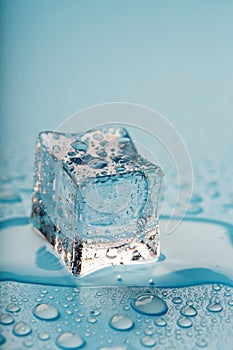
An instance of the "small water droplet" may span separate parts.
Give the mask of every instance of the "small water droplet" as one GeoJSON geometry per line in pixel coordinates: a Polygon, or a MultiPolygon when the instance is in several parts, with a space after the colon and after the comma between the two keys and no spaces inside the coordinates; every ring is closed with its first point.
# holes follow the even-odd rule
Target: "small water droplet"
{"type": "Polygon", "coordinates": [[[21,322],[16,323],[13,329],[13,333],[17,336],[26,336],[32,332],[32,330],[29,324],[25,323],[27,322],[19,321],[21,322]]]}
{"type": "Polygon", "coordinates": [[[96,169],[101,169],[106,167],[107,166],[107,162],[103,160],[100,158],[93,158],[88,164],[91,168],[96,169]]]}
{"type": "Polygon", "coordinates": [[[173,303],[176,304],[181,304],[182,302],[182,301],[181,297],[174,297],[172,300],[173,303]]]}
{"type": "Polygon", "coordinates": [[[74,142],[71,144],[72,148],[76,150],[77,151],[81,151],[86,152],[88,148],[88,145],[85,143],[81,141],[78,141],[74,142]]]}
{"type": "Polygon", "coordinates": [[[93,317],[90,317],[87,319],[89,323],[93,323],[92,324],[97,322],[97,319],[93,317]]]}
{"type": "Polygon", "coordinates": [[[95,133],[93,136],[94,139],[97,140],[103,140],[103,135],[100,133],[95,133]]]}
{"type": "Polygon", "coordinates": [[[112,259],[116,258],[117,254],[117,249],[115,248],[111,248],[113,249],[108,249],[106,253],[106,257],[110,258],[108,259],[112,259]]]}
{"type": "Polygon", "coordinates": [[[192,306],[187,305],[187,306],[182,307],[180,311],[181,314],[185,316],[192,317],[196,316],[197,314],[197,310],[192,306]]]}
{"type": "Polygon", "coordinates": [[[154,323],[156,326],[163,327],[167,325],[167,323],[165,319],[161,317],[157,318],[154,320],[154,323]]]}
{"type": "Polygon", "coordinates": [[[56,343],[60,348],[65,349],[78,349],[84,346],[85,344],[85,342],[83,338],[81,338],[81,336],[75,333],[74,333],[67,332],[63,333],[57,338],[56,343]]]}
{"type": "Polygon", "coordinates": [[[49,333],[43,330],[41,330],[38,334],[38,338],[43,341],[45,341],[49,339],[50,337],[49,333]]]}
{"type": "Polygon", "coordinates": [[[14,318],[9,314],[5,313],[2,313],[0,316],[0,323],[4,325],[9,325],[13,323],[14,322],[14,318]]]}
{"type": "Polygon", "coordinates": [[[122,276],[120,275],[117,276],[117,281],[121,282],[122,280],[122,276]]]}
{"type": "Polygon", "coordinates": [[[180,317],[177,321],[177,325],[181,327],[182,328],[188,328],[192,326],[192,320],[190,318],[183,316],[184,317],[180,317]]]}
{"type": "Polygon", "coordinates": [[[39,304],[34,308],[33,312],[34,316],[35,316],[40,319],[50,321],[57,319],[59,316],[59,312],[56,307],[50,304],[42,303],[43,304],[39,304]]]}
{"type": "Polygon", "coordinates": [[[59,145],[54,145],[53,148],[52,148],[55,153],[60,153],[61,149],[59,145]]]}
{"type": "Polygon", "coordinates": [[[33,341],[30,339],[26,339],[23,341],[23,345],[28,348],[31,348],[33,345],[33,341]]]}
{"type": "Polygon", "coordinates": [[[221,286],[218,284],[213,284],[212,287],[213,290],[217,291],[221,290],[221,286]]]}
{"type": "Polygon", "coordinates": [[[156,345],[156,342],[154,337],[150,336],[145,336],[143,337],[142,337],[140,341],[141,345],[145,346],[146,347],[152,347],[156,345]]]}
{"type": "Polygon", "coordinates": [[[198,339],[196,343],[197,347],[203,348],[207,347],[208,344],[207,343],[204,339],[198,339]]]}
{"type": "Polygon", "coordinates": [[[91,310],[90,313],[92,316],[99,316],[100,315],[100,311],[96,310],[91,310]]]}
{"type": "Polygon", "coordinates": [[[138,312],[149,315],[161,315],[165,314],[168,310],[168,307],[166,302],[162,299],[160,297],[149,294],[145,294],[138,296],[131,304],[134,309],[138,312]]]}
{"type": "Polygon", "coordinates": [[[10,304],[6,307],[6,311],[13,313],[18,312],[20,311],[20,307],[16,304],[12,304],[14,303],[10,304]]]}
{"type": "Polygon", "coordinates": [[[107,157],[107,153],[103,150],[99,150],[101,151],[97,151],[96,153],[99,157],[103,158],[107,157]]]}
{"type": "Polygon", "coordinates": [[[134,324],[133,320],[128,316],[124,314],[117,314],[113,316],[112,317],[109,322],[110,325],[113,329],[121,331],[125,331],[129,330],[133,328],[134,324]]]}

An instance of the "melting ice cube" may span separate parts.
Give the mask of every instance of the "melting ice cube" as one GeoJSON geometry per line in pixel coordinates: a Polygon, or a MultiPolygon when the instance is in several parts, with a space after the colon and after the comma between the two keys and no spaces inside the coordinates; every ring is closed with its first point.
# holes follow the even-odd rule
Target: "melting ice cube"
{"type": "Polygon", "coordinates": [[[32,202],[32,223],[46,238],[54,247],[71,272],[76,275],[84,275],[103,267],[118,264],[126,264],[157,259],[160,251],[159,232],[157,209],[158,198],[163,174],[161,168],[140,156],[126,129],[117,127],[107,127],[99,129],[94,129],[82,134],[65,134],[53,132],[43,132],[39,134],[36,147],[35,180],[32,202]]]}

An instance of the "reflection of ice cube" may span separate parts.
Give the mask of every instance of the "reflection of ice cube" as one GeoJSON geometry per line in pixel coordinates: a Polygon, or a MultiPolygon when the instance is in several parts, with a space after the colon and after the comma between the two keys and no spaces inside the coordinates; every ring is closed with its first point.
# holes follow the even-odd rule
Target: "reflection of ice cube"
{"type": "Polygon", "coordinates": [[[82,275],[93,271],[105,266],[151,260],[159,257],[159,237],[157,211],[157,206],[162,174],[161,169],[156,165],[149,162],[139,155],[127,131],[123,128],[108,128],[94,129],[83,134],[65,134],[50,132],[44,132],[39,135],[36,148],[35,181],[32,210],[32,221],[34,225],[48,240],[60,255],[72,273],[82,275]]]}

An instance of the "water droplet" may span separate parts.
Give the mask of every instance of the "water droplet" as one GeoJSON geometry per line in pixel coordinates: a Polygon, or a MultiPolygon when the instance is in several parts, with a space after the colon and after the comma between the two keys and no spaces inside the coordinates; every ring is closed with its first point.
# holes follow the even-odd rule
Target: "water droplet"
{"type": "Polygon", "coordinates": [[[221,312],[223,309],[222,305],[218,302],[215,302],[208,304],[206,308],[209,312],[221,312]]]}
{"type": "Polygon", "coordinates": [[[113,249],[108,249],[106,253],[106,257],[110,258],[108,259],[112,259],[116,258],[117,254],[117,249],[115,248],[111,248],[113,249]]]}
{"type": "Polygon", "coordinates": [[[76,150],[77,151],[81,151],[86,152],[88,148],[88,145],[85,143],[81,141],[78,141],[74,142],[71,144],[72,148],[76,150]]]}
{"type": "Polygon", "coordinates": [[[2,313],[0,316],[0,323],[4,325],[9,325],[13,323],[14,322],[14,318],[10,315],[6,313],[2,313]]]}
{"type": "Polygon", "coordinates": [[[52,148],[55,153],[60,153],[61,149],[59,145],[54,145],[53,148],[52,148]]]}
{"type": "Polygon", "coordinates": [[[149,279],[149,285],[154,285],[154,281],[151,277],[151,279],[149,279]]]}
{"type": "Polygon", "coordinates": [[[122,280],[122,276],[120,275],[117,276],[117,281],[121,282],[122,280]]]}
{"type": "Polygon", "coordinates": [[[20,311],[20,307],[18,305],[11,303],[13,304],[9,304],[6,308],[6,311],[13,313],[15,312],[19,312],[20,311]]]}
{"type": "Polygon", "coordinates": [[[17,336],[26,336],[32,332],[32,330],[29,324],[25,323],[27,322],[19,321],[21,322],[16,323],[13,329],[13,333],[17,336]]]}
{"type": "Polygon", "coordinates": [[[145,336],[141,338],[140,342],[143,346],[148,347],[152,347],[156,345],[156,342],[154,337],[150,336],[145,336]]]}
{"type": "Polygon", "coordinates": [[[43,330],[41,330],[38,334],[38,338],[43,341],[48,340],[50,337],[49,333],[43,330]]]}
{"type": "Polygon", "coordinates": [[[161,315],[165,314],[168,310],[168,307],[166,302],[162,299],[160,297],[149,294],[145,294],[138,296],[131,304],[134,309],[138,312],[149,315],[161,315]]]}
{"type": "Polygon", "coordinates": [[[99,150],[101,151],[97,151],[96,153],[99,157],[103,158],[107,157],[107,153],[103,150],[99,150]]]}
{"type": "Polygon", "coordinates": [[[124,166],[119,166],[121,167],[117,167],[116,170],[118,173],[124,172],[126,169],[124,166]]]}
{"type": "Polygon", "coordinates": [[[218,284],[213,284],[212,287],[213,290],[217,291],[221,290],[221,286],[218,284]]]}
{"type": "Polygon", "coordinates": [[[93,136],[94,139],[97,140],[103,140],[103,135],[100,133],[95,133],[93,136]]]}
{"type": "Polygon", "coordinates": [[[154,320],[154,323],[156,326],[163,327],[167,325],[167,323],[165,319],[161,317],[157,318],[154,320]]]}
{"type": "Polygon", "coordinates": [[[97,322],[96,318],[92,317],[89,317],[88,320],[89,323],[93,323],[92,324],[97,322]]]}
{"type": "Polygon", "coordinates": [[[203,348],[207,347],[208,344],[207,343],[204,339],[198,339],[196,343],[197,346],[201,348],[203,348]]]}
{"type": "Polygon", "coordinates": [[[197,314],[197,310],[192,306],[187,305],[187,306],[182,307],[180,311],[181,314],[185,316],[192,317],[196,316],[197,314]]]}
{"type": "Polygon", "coordinates": [[[40,319],[50,321],[57,319],[59,316],[59,312],[56,307],[50,304],[42,303],[43,304],[39,304],[34,308],[33,312],[34,316],[35,316],[40,319]]]}
{"type": "Polygon", "coordinates": [[[109,323],[112,328],[116,330],[122,331],[126,331],[132,329],[134,325],[134,323],[132,319],[128,316],[124,314],[116,314],[110,319],[109,323]]]}
{"type": "Polygon", "coordinates": [[[174,297],[172,300],[173,303],[176,304],[181,304],[182,302],[182,301],[181,297],[174,297]]]}
{"type": "Polygon", "coordinates": [[[90,313],[92,316],[99,316],[100,315],[100,311],[96,310],[91,310],[90,313]]]}
{"type": "Polygon", "coordinates": [[[6,338],[0,333],[0,346],[4,344],[6,342],[6,338]]]}
{"type": "Polygon", "coordinates": [[[28,348],[31,348],[33,345],[33,343],[31,339],[26,339],[23,341],[23,345],[28,348]]]}
{"type": "Polygon", "coordinates": [[[179,318],[177,321],[177,325],[181,327],[182,328],[188,328],[192,326],[192,320],[189,318],[184,316],[184,317],[179,318]]]}
{"type": "Polygon", "coordinates": [[[79,335],[75,333],[74,333],[67,332],[63,333],[57,338],[56,343],[60,348],[65,349],[78,349],[84,346],[85,345],[85,341],[79,335]]]}
{"type": "Polygon", "coordinates": [[[93,158],[89,163],[88,165],[92,168],[95,169],[101,169],[107,166],[107,162],[99,158],[93,158]]]}

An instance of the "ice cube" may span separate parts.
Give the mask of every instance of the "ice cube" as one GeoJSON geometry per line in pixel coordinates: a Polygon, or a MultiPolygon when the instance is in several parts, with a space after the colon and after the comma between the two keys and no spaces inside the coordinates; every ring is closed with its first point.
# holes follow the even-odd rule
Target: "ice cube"
{"type": "Polygon", "coordinates": [[[118,127],[106,127],[99,129],[94,129],[82,134],[65,134],[53,132],[43,132],[39,134],[36,147],[35,176],[35,182],[32,203],[32,222],[36,229],[40,231],[53,246],[69,269],[74,275],[84,275],[106,266],[118,264],[127,264],[158,259],[160,251],[159,230],[157,208],[161,183],[163,174],[160,167],[144,159],[138,152],[126,129],[118,127]]]}

